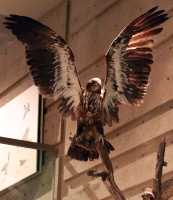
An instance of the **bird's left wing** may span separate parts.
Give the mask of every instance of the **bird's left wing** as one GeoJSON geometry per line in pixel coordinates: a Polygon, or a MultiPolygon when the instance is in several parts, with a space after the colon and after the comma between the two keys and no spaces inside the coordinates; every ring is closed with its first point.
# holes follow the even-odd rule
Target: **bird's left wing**
{"type": "Polygon", "coordinates": [[[142,102],[148,86],[148,80],[150,72],[150,66],[153,62],[152,49],[153,41],[153,37],[161,32],[163,28],[157,27],[168,19],[167,13],[163,10],[159,10],[158,7],[154,7],[142,15],[137,18],[121,31],[119,35],[115,39],[112,43],[106,55],[107,69],[107,74],[105,84],[105,95],[103,103],[104,111],[104,119],[105,123],[109,123],[113,120],[118,118],[118,104],[122,103],[127,104],[138,105],[142,102]]]}
{"type": "Polygon", "coordinates": [[[35,84],[38,87],[41,94],[47,97],[58,97],[58,110],[64,114],[68,115],[75,112],[80,102],[80,98],[81,88],[76,69],[74,61],[74,57],[72,51],[63,38],[57,35],[53,30],[39,22],[31,18],[23,16],[13,15],[2,18],[1,19],[6,29],[12,32],[12,34],[16,36],[18,40],[24,44],[26,52],[26,57],[27,63],[30,67],[29,69],[35,84]]]}

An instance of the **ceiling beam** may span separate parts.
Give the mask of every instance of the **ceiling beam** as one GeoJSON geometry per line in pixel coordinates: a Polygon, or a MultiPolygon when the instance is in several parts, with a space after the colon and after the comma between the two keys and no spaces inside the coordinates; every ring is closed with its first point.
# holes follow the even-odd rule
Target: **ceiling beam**
{"type": "MultiPolygon", "coordinates": [[[[151,180],[148,180],[140,184],[136,185],[133,186],[129,188],[124,190],[125,191],[122,191],[126,198],[129,198],[134,196],[142,192],[143,190],[144,192],[144,189],[148,187],[152,187],[153,181],[153,179],[149,179],[151,180]]],[[[173,172],[170,172],[163,175],[163,184],[162,188],[164,192],[163,195],[163,200],[167,200],[168,198],[166,197],[170,197],[173,196],[173,172]]],[[[111,197],[113,196],[109,196],[107,197],[100,200],[115,200],[111,197]]]]}
{"type": "MultiPolygon", "coordinates": [[[[125,166],[136,161],[137,160],[157,151],[158,145],[164,136],[166,138],[167,146],[171,145],[173,141],[173,130],[171,130],[159,136],[154,138],[153,139],[135,147],[123,153],[112,158],[111,158],[114,168],[120,168],[125,166]]],[[[85,184],[94,179],[92,177],[88,177],[87,174],[88,170],[103,170],[103,165],[100,163],[92,167],[87,169],[87,170],[83,171],[82,172],[72,176],[65,181],[66,184],[71,186],[72,187],[77,187],[81,184],[85,184]]]]}

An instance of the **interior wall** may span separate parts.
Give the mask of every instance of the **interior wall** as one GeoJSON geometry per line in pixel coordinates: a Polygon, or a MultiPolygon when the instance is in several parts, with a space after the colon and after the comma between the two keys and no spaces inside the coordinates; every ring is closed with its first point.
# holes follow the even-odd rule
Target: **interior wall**
{"type": "MultiPolygon", "coordinates": [[[[173,91],[172,87],[173,83],[173,61],[172,57],[173,53],[173,20],[171,19],[164,24],[164,30],[156,39],[153,53],[154,55],[154,62],[151,73],[149,91],[145,98],[144,104],[140,107],[120,106],[120,122],[111,127],[105,127],[106,134],[116,149],[111,155],[115,171],[115,178],[118,184],[128,199],[141,199],[141,194],[144,188],[151,185],[154,177],[155,170],[156,154],[159,143],[164,136],[167,140],[166,157],[166,161],[168,161],[168,165],[164,170],[164,178],[166,179],[173,176],[173,164],[172,160],[173,150],[173,128],[172,124],[173,110],[173,91]]],[[[71,20],[70,27],[71,32],[70,37],[70,43],[75,55],[77,68],[80,73],[80,79],[84,87],[89,78],[98,76],[104,79],[106,67],[104,55],[111,42],[119,31],[133,19],[152,7],[157,5],[167,10],[172,14],[173,6],[172,1],[168,0],[163,1],[159,0],[146,1],[142,0],[110,0],[106,1],[94,0],[89,1],[72,0],[71,20]]],[[[91,178],[86,175],[87,169],[103,169],[100,160],[92,162],[80,162],[73,160],[69,160],[66,156],[65,175],[65,183],[69,189],[64,198],[65,200],[72,199],[82,199],[111,200],[112,198],[103,183],[98,179],[91,178]]],[[[67,131],[66,150],[68,149],[69,142],[68,137],[70,132],[74,133],[74,123],[69,121],[69,130],[67,131]]]]}

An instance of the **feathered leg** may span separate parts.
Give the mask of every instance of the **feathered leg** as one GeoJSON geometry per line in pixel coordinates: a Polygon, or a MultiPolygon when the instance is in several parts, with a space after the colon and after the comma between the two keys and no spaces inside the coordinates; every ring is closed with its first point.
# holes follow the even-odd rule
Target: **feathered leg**
{"type": "Polygon", "coordinates": [[[76,134],[73,139],[68,151],[68,156],[69,156],[73,159],[78,159],[76,160],[84,161],[98,159],[99,157],[99,155],[96,148],[97,141],[101,139],[103,141],[105,149],[109,152],[107,153],[109,153],[114,150],[114,147],[105,139],[104,134],[104,130],[101,121],[98,121],[93,124],[95,125],[90,126],[87,124],[79,121],[77,126],[77,130],[76,134]]]}
{"type": "Polygon", "coordinates": [[[75,136],[73,137],[72,142],[68,150],[68,151],[67,155],[73,159],[79,160],[82,161],[86,161],[91,160],[98,159],[99,155],[95,148],[93,147],[95,146],[94,142],[95,142],[93,138],[89,136],[89,128],[85,123],[78,121],[77,124],[77,131],[75,136]]]}
{"type": "Polygon", "coordinates": [[[106,140],[104,133],[104,129],[101,121],[97,121],[95,124],[96,129],[99,134],[101,134],[102,137],[103,135],[103,139],[104,145],[108,152],[109,153],[114,150],[114,148],[108,140],[106,140]]]}

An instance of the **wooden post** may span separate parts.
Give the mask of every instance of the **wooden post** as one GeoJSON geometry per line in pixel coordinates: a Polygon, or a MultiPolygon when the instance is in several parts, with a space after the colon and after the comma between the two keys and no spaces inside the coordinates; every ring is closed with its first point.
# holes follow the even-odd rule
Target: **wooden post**
{"type": "Polygon", "coordinates": [[[61,127],[60,131],[61,135],[60,141],[61,145],[61,155],[59,156],[58,165],[58,178],[57,193],[57,200],[62,200],[63,196],[64,179],[64,161],[65,145],[65,138],[66,122],[65,120],[62,116],[61,123],[61,127]]]}
{"type": "MultiPolygon", "coordinates": [[[[60,134],[61,152],[59,157],[58,166],[58,176],[57,191],[57,200],[62,200],[63,198],[64,180],[64,162],[65,144],[66,126],[66,120],[62,115],[61,121],[60,134]]],[[[69,33],[70,25],[69,27],[70,19],[70,14],[71,4],[70,0],[66,0],[66,20],[65,35],[65,39],[68,44],[69,40],[69,33]]]]}

